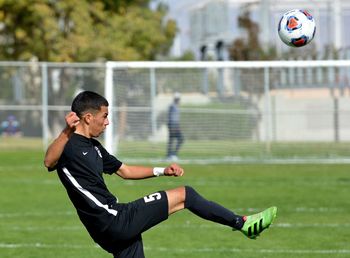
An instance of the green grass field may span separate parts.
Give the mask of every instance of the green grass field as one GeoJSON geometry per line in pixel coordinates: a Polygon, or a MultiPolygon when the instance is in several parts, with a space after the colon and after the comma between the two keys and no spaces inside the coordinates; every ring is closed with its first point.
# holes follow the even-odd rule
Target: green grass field
{"type": "MultiPolygon", "coordinates": [[[[105,176],[106,181],[110,190],[117,195],[122,202],[130,201],[155,191],[183,185],[191,185],[204,196],[225,206],[240,214],[249,214],[273,205],[279,206],[279,213],[274,225],[257,240],[249,240],[239,232],[233,232],[228,228],[198,218],[187,211],[183,211],[173,215],[165,222],[147,232],[143,235],[146,257],[150,258],[185,257],[195,258],[236,257],[350,257],[350,165],[345,164],[269,165],[250,164],[244,165],[185,165],[186,176],[179,178],[157,178],[140,181],[125,181],[116,176],[105,176]]],[[[112,257],[94,244],[80,222],[56,174],[46,172],[42,165],[43,153],[36,150],[12,151],[1,149],[0,157],[0,258],[83,258],[112,257]]]]}

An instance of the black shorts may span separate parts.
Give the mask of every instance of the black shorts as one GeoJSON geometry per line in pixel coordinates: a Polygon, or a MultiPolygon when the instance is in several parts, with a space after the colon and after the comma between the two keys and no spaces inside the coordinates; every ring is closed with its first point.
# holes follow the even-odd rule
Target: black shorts
{"type": "Polygon", "coordinates": [[[126,204],[117,203],[111,207],[117,210],[118,214],[114,218],[112,222],[107,229],[99,236],[93,237],[98,244],[107,251],[111,253],[116,257],[120,258],[125,257],[144,257],[141,233],[147,230],[168,218],[168,201],[165,191],[160,191],[126,204]]]}

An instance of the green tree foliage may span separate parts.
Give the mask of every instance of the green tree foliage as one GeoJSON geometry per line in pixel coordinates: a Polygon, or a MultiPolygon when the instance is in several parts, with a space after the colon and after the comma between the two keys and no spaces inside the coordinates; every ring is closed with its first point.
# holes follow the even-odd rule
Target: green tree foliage
{"type": "MultiPolygon", "coordinates": [[[[101,0],[102,3],[104,7],[104,10],[110,11],[116,13],[122,14],[125,13],[126,9],[131,6],[138,6],[147,8],[149,4],[150,0],[101,0]]],[[[96,0],[89,0],[90,3],[96,2],[96,0]]]]}
{"type": "MultiPolygon", "coordinates": [[[[275,48],[276,47],[272,46],[267,50],[265,52],[259,40],[259,24],[251,19],[249,9],[249,5],[244,7],[242,14],[238,18],[238,24],[240,28],[246,32],[244,37],[236,39],[229,48],[229,54],[231,60],[241,61],[256,60],[272,60],[276,59],[277,53],[275,48]]],[[[258,105],[254,103],[253,96],[255,95],[259,98],[263,95],[264,91],[264,83],[260,83],[264,81],[264,73],[263,69],[258,69],[246,70],[242,69],[244,70],[239,71],[240,76],[239,77],[241,90],[242,90],[248,93],[249,99],[253,108],[254,108],[258,105]]],[[[274,80],[273,76],[270,76],[270,80],[273,81],[274,80]]]]}
{"type": "Polygon", "coordinates": [[[99,60],[154,60],[158,55],[167,54],[177,30],[176,22],[172,20],[164,21],[165,12],[163,7],[153,11],[148,8],[149,0],[94,0],[62,0],[58,1],[50,0],[1,0],[0,5],[0,59],[5,60],[21,60],[25,61],[35,57],[41,61],[70,62],[87,62],[99,60]]]}

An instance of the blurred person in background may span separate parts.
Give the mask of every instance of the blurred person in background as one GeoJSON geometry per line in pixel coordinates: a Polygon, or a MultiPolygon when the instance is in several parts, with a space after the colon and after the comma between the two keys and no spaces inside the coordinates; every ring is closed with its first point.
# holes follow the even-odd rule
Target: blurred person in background
{"type": "Polygon", "coordinates": [[[14,115],[9,115],[6,120],[2,121],[1,126],[1,134],[6,137],[9,136],[16,136],[18,137],[22,135],[21,129],[20,128],[20,124],[19,122],[14,115]]]}
{"type": "Polygon", "coordinates": [[[170,105],[168,113],[168,126],[169,136],[167,148],[167,159],[171,161],[177,161],[178,159],[178,152],[180,148],[184,141],[184,139],[180,126],[180,112],[179,105],[181,96],[180,93],[176,92],[174,96],[174,99],[172,104],[170,105]]]}

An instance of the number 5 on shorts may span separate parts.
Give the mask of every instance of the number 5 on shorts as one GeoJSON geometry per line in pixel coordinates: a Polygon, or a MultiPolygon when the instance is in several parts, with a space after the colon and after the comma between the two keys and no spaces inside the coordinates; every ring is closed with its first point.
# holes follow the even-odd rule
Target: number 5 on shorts
{"type": "Polygon", "coordinates": [[[148,203],[156,200],[160,200],[161,198],[161,194],[157,192],[158,193],[154,193],[144,197],[145,204],[146,203],[148,203]]]}

